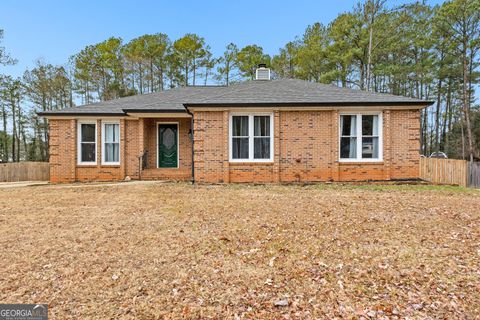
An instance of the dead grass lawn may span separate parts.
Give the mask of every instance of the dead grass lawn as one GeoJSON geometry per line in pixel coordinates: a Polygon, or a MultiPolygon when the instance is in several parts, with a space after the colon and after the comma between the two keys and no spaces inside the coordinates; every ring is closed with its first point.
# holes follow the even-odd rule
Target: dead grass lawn
{"type": "Polygon", "coordinates": [[[218,186],[192,186],[188,184],[159,184],[65,187],[49,186],[0,189],[0,303],[49,303],[51,319],[116,318],[159,319],[194,318],[267,319],[294,318],[476,318],[480,313],[480,192],[456,188],[395,186],[258,186],[240,185],[218,186]]]}

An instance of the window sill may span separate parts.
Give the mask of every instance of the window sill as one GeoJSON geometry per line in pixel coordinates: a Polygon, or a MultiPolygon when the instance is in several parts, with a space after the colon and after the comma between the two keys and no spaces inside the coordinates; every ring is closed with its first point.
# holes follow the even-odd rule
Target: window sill
{"type": "Polygon", "coordinates": [[[256,165],[261,166],[270,166],[274,165],[274,162],[272,161],[250,161],[229,161],[229,165],[232,166],[241,166],[243,165],[252,166],[256,165]]]}
{"type": "Polygon", "coordinates": [[[118,163],[116,164],[101,164],[101,167],[104,168],[119,168],[120,166],[120,164],[118,163]]]}
{"type": "Polygon", "coordinates": [[[350,160],[340,160],[338,161],[339,165],[360,165],[358,164],[365,165],[383,165],[385,161],[381,160],[373,160],[369,161],[363,160],[354,161],[350,160]]]}
{"type": "Polygon", "coordinates": [[[96,163],[77,163],[76,167],[85,168],[94,168],[98,167],[98,164],[96,163]]]}

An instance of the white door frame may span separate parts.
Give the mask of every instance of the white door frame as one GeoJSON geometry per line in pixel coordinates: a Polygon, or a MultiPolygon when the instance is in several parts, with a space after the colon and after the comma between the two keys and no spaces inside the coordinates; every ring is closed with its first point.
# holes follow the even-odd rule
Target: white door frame
{"type": "Polygon", "coordinates": [[[180,133],[179,122],[166,122],[158,121],[160,122],[156,122],[156,168],[159,169],[173,169],[177,168],[177,170],[180,166],[180,162],[179,157],[180,150],[179,137],[180,133]],[[177,167],[173,167],[163,168],[159,167],[159,126],[163,124],[175,124],[177,127],[177,167]]]}

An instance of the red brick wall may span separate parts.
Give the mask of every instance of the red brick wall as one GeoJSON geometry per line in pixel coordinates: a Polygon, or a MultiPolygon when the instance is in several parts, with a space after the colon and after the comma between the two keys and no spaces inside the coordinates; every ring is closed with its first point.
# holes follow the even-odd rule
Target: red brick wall
{"type": "Polygon", "coordinates": [[[391,142],[392,148],[390,157],[391,159],[391,170],[390,174],[392,179],[401,179],[413,177],[419,177],[419,163],[420,159],[419,155],[420,145],[420,111],[410,111],[400,112],[396,111],[391,113],[391,142]]]}
{"type": "Polygon", "coordinates": [[[267,183],[278,182],[273,172],[274,168],[273,164],[269,163],[252,163],[248,164],[238,163],[231,163],[229,167],[229,182],[246,182],[263,183],[267,183]]]}
{"type": "Polygon", "coordinates": [[[125,144],[122,149],[123,151],[125,163],[125,175],[130,177],[133,179],[139,179],[139,162],[138,157],[142,154],[141,149],[139,143],[139,132],[140,120],[125,120],[125,144]]]}
{"type": "Polygon", "coordinates": [[[383,114],[383,161],[379,163],[339,163],[338,152],[339,113],[335,111],[274,111],[274,161],[270,163],[228,163],[228,111],[198,111],[194,112],[195,124],[195,180],[199,182],[215,183],[224,182],[297,182],[383,180],[418,178],[419,154],[419,120],[420,112],[416,110],[385,110],[383,114]]]}
{"type": "Polygon", "coordinates": [[[228,182],[227,177],[224,177],[224,162],[228,162],[228,144],[225,148],[225,130],[228,130],[228,125],[223,125],[228,122],[228,115],[225,120],[224,112],[220,111],[218,112],[199,112],[194,114],[194,152],[195,174],[195,180],[201,182],[210,182],[214,183],[221,182],[228,182]]]}
{"type": "Polygon", "coordinates": [[[333,166],[335,161],[332,152],[337,146],[338,137],[332,131],[332,112],[326,111],[313,111],[309,112],[280,112],[280,177],[281,181],[289,182],[308,181],[327,181],[333,179],[332,172],[333,166]]]}
{"type": "Polygon", "coordinates": [[[180,164],[179,168],[156,168],[156,124],[157,120],[150,119],[130,120],[120,120],[120,165],[101,165],[101,120],[97,120],[97,165],[77,165],[77,120],[57,120],[51,119],[50,124],[50,180],[55,183],[81,181],[108,181],[123,180],[128,176],[133,179],[139,179],[139,157],[145,149],[149,151],[149,164],[147,169],[141,172],[141,179],[191,180],[191,142],[188,135],[190,128],[190,119],[168,119],[160,121],[179,122],[179,150],[180,164]]]}
{"type": "MultiPolygon", "coordinates": [[[[280,182],[350,181],[367,180],[381,180],[419,178],[419,123],[420,112],[416,110],[387,110],[383,112],[383,163],[338,163],[338,139],[339,113],[335,111],[274,111],[274,161],[270,163],[230,163],[228,159],[229,142],[228,131],[229,111],[221,111],[197,111],[194,116],[195,142],[195,180],[199,182],[212,183],[245,182],[271,183],[280,182]]],[[[190,129],[190,119],[140,119],[140,120],[120,120],[121,136],[121,161],[119,166],[101,166],[101,120],[97,121],[97,165],[89,166],[77,165],[76,120],[50,120],[50,144],[51,182],[124,180],[127,175],[134,179],[139,179],[139,155],[148,150],[148,169],[141,171],[141,179],[189,180],[191,176],[191,142],[188,134],[190,129]],[[179,168],[157,168],[157,137],[156,122],[179,122],[179,168]]]]}
{"type": "Polygon", "coordinates": [[[76,151],[76,120],[56,120],[54,121],[50,121],[49,135],[50,135],[49,147],[50,159],[49,158],[50,166],[50,180],[55,183],[60,182],[71,182],[75,181],[76,151]]]}

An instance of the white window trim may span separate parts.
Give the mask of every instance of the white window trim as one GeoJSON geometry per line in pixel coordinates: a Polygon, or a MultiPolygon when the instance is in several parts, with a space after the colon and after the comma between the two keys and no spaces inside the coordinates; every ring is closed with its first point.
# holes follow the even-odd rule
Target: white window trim
{"type": "Polygon", "coordinates": [[[180,156],[179,158],[180,150],[179,138],[180,136],[180,129],[179,122],[157,122],[156,125],[156,160],[155,158],[156,164],[156,168],[159,169],[176,169],[180,168],[180,156]],[[177,167],[160,167],[159,164],[159,126],[162,124],[175,124],[177,127],[177,167]]]}
{"type": "Polygon", "coordinates": [[[339,114],[338,137],[338,154],[339,162],[355,162],[376,163],[383,162],[383,116],[382,112],[342,112],[339,114]],[[361,117],[363,115],[378,115],[378,126],[379,148],[379,158],[362,158],[362,142],[363,138],[362,134],[361,117]],[[341,127],[340,123],[342,115],[355,115],[357,123],[356,131],[357,143],[357,158],[341,158],[341,127]]]}
{"type": "Polygon", "coordinates": [[[98,154],[97,143],[98,125],[96,120],[84,120],[80,121],[77,121],[77,164],[80,165],[96,165],[97,163],[98,154]],[[82,124],[94,124],[95,126],[95,161],[81,161],[82,157],[81,156],[81,128],[82,124]]]}
{"type": "Polygon", "coordinates": [[[274,120],[273,113],[261,113],[230,113],[229,116],[229,161],[236,163],[250,163],[254,162],[261,163],[270,163],[274,161],[274,120]],[[254,124],[253,116],[270,116],[270,159],[254,159],[254,124]],[[232,117],[234,116],[249,116],[249,122],[248,127],[249,133],[248,137],[249,139],[249,159],[233,159],[233,134],[232,117]]]}
{"type": "Polygon", "coordinates": [[[104,165],[120,165],[121,159],[121,134],[120,121],[118,120],[102,120],[101,135],[101,155],[102,153],[101,160],[101,164],[104,165]],[[109,162],[105,160],[105,145],[106,141],[105,136],[105,125],[107,124],[117,124],[119,128],[119,142],[118,140],[119,148],[119,161],[117,162],[109,162]]]}

